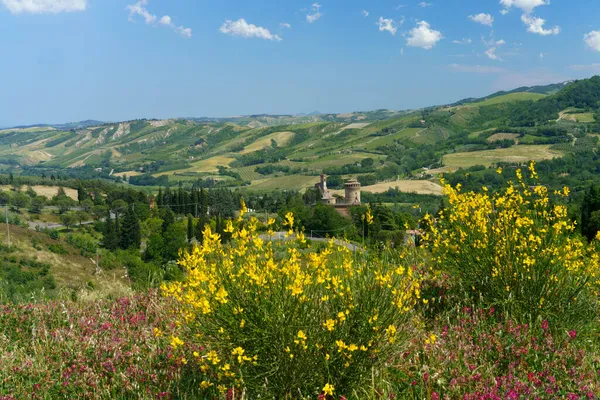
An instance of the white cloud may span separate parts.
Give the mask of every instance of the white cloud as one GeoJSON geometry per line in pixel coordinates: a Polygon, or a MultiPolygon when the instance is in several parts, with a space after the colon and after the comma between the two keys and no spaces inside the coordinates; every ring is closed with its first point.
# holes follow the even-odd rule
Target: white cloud
{"type": "Polygon", "coordinates": [[[134,16],[137,15],[142,16],[147,24],[153,24],[157,19],[156,15],[151,14],[145,7],[148,3],[148,0],[139,0],[134,4],[126,7],[130,12],[129,19],[132,23],[134,20],[134,16]]]}
{"type": "Polygon", "coordinates": [[[320,10],[322,6],[316,2],[312,4],[310,11],[306,16],[306,18],[309,23],[313,23],[315,22],[322,17],[320,10]]]}
{"type": "Polygon", "coordinates": [[[496,47],[492,47],[487,50],[484,53],[489,59],[494,60],[502,61],[502,60],[496,53],[497,48],[496,47]]]}
{"type": "Polygon", "coordinates": [[[504,9],[499,12],[503,15],[507,15],[509,12],[509,10],[508,9],[504,9]]]}
{"type": "Polygon", "coordinates": [[[587,46],[593,50],[600,52],[600,31],[592,31],[584,35],[584,40],[587,46]]]}
{"type": "Polygon", "coordinates": [[[472,40],[469,38],[464,38],[460,40],[453,40],[452,43],[455,44],[463,45],[467,45],[472,43],[472,40]]]}
{"type": "Polygon", "coordinates": [[[404,48],[401,48],[400,51],[401,56],[404,56],[404,48]]]}
{"type": "Polygon", "coordinates": [[[550,4],[550,0],[500,0],[500,4],[504,7],[503,14],[506,14],[511,7],[515,7],[521,9],[526,13],[530,13],[537,7],[550,4]]]}
{"type": "Polygon", "coordinates": [[[544,60],[545,56],[545,54],[544,53],[540,53],[539,56],[541,60],[544,60]]]}
{"type": "Polygon", "coordinates": [[[397,27],[395,22],[391,19],[385,19],[382,17],[380,17],[377,23],[380,32],[388,31],[393,35],[395,35],[397,31],[397,27]]]}
{"type": "Polygon", "coordinates": [[[423,48],[428,50],[435,46],[437,42],[443,39],[443,36],[441,32],[430,28],[430,24],[425,21],[418,21],[417,26],[410,31],[407,38],[407,46],[418,47],[423,48]]]}
{"type": "Polygon", "coordinates": [[[501,74],[507,72],[504,68],[497,67],[493,66],[469,65],[454,64],[450,64],[448,67],[455,72],[471,73],[492,74],[501,74]]]}
{"type": "Polygon", "coordinates": [[[257,38],[274,41],[281,41],[282,39],[280,36],[273,34],[266,28],[247,23],[245,19],[241,18],[236,21],[226,20],[220,28],[220,32],[233,36],[239,36],[247,38],[257,38]]]}
{"type": "Polygon", "coordinates": [[[498,46],[501,46],[507,43],[506,42],[506,41],[502,39],[495,42],[497,43],[494,43],[498,46]]]}
{"type": "Polygon", "coordinates": [[[15,14],[24,13],[49,13],[56,14],[62,12],[69,12],[86,11],[87,0],[0,0],[10,12],[15,14]]]}
{"type": "Polygon", "coordinates": [[[158,19],[156,15],[150,13],[145,6],[148,4],[148,0],[138,0],[135,4],[126,6],[126,9],[128,9],[130,13],[129,18],[130,22],[134,22],[134,17],[138,15],[144,18],[146,24],[155,24],[165,26],[170,28],[182,36],[188,38],[192,37],[192,29],[183,26],[179,26],[173,23],[172,19],[169,15],[165,15],[158,19]]]}
{"type": "Polygon", "coordinates": [[[365,10],[361,10],[363,11],[361,12],[364,17],[368,17],[370,15],[369,11],[365,10]]]}
{"type": "Polygon", "coordinates": [[[431,3],[429,3],[424,1],[423,1],[418,4],[418,5],[423,8],[430,7],[434,4],[431,3]]]}
{"type": "Polygon", "coordinates": [[[486,25],[491,27],[493,25],[494,19],[491,14],[479,13],[481,14],[474,15],[470,15],[468,18],[473,21],[481,24],[486,25]]]}
{"type": "Polygon", "coordinates": [[[291,24],[287,23],[280,23],[280,28],[292,29],[290,28],[292,28],[291,24]]]}
{"type": "Polygon", "coordinates": [[[550,35],[558,35],[560,32],[560,27],[556,26],[551,29],[545,29],[544,26],[546,21],[544,19],[533,16],[530,16],[524,13],[521,17],[522,22],[527,26],[527,30],[528,32],[545,36],[550,35]]]}

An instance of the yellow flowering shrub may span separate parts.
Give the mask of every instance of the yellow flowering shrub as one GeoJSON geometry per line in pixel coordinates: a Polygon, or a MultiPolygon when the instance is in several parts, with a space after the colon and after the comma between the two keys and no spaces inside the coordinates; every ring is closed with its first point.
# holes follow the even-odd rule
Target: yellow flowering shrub
{"type": "MultiPolygon", "coordinates": [[[[226,388],[237,393],[245,392],[249,398],[315,398],[319,395],[349,395],[366,382],[370,382],[373,372],[390,360],[391,356],[401,351],[406,339],[405,324],[413,316],[413,308],[420,296],[420,279],[407,254],[398,254],[394,259],[368,258],[361,250],[354,252],[331,241],[319,250],[312,249],[299,232],[282,242],[274,242],[256,232],[258,222],[254,219],[245,222],[240,218],[229,226],[233,239],[226,245],[222,244],[219,236],[206,227],[203,244],[182,255],[179,263],[187,272],[186,281],[163,284],[162,293],[175,299],[182,336],[192,337],[209,352],[205,357],[185,356],[190,360],[194,360],[200,386],[208,397],[226,388]]],[[[293,233],[294,217],[288,213],[285,226],[293,233]]]]}
{"type": "MultiPolygon", "coordinates": [[[[580,316],[590,310],[590,300],[600,277],[598,252],[575,232],[575,224],[568,218],[566,206],[551,201],[547,188],[538,181],[533,161],[529,167],[529,177],[525,178],[520,170],[516,170],[516,181],[507,183],[506,188],[492,195],[484,186],[481,192],[462,192],[460,185],[453,187],[446,185],[444,190],[448,200],[448,207],[441,211],[436,219],[427,214],[423,222],[428,228],[424,238],[431,250],[436,264],[455,278],[472,300],[480,300],[489,306],[496,306],[516,318],[527,322],[540,316],[562,322],[568,316],[580,316]]],[[[554,194],[565,199],[569,196],[568,187],[554,194]]]]}

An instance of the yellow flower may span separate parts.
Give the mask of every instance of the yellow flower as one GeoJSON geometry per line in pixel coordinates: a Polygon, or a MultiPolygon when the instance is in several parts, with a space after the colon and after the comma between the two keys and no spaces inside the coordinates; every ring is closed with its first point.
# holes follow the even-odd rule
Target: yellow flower
{"type": "Polygon", "coordinates": [[[325,328],[329,331],[333,331],[335,327],[336,321],[332,319],[329,319],[323,324],[325,328]]]}
{"type": "Polygon", "coordinates": [[[224,227],[224,232],[231,233],[235,232],[234,231],[234,229],[233,224],[231,220],[227,220],[226,225],[225,229],[224,227]]]}
{"type": "Polygon", "coordinates": [[[206,389],[214,385],[212,384],[214,383],[211,383],[205,380],[203,380],[200,385],[200,386],[202,389],[206,389]]]}
{"type": "Polygon", "coordinates": [[[298,332],[297,337],[302,340],[306,340],[307,338],[306,334],[301,330],[299,331],[298,332]]]}
{"type": "Polygon", "coordinates": [[[162,331],[158,328],[155,327],[153,331],[154,332],[154,336],[157,337],[161,337],[163,335],[162,331]]]}
{"type": "Polygon", "coordinates": [[[431,344],[431,345],[435,343],[437,339],[436,335],[435,334],[431,334],[430,337],[425,340],[425,344],[431,344]]]}
{"type": "Polygon", "coordinates": [[[499,174],[502,174],[503,170],[501,167],[498,167],[496,171],[498,175],[499,174]]]}
{"type": "Polygon", "coordinates": [[[323,388],[322,390],[324,395],[333,395],[335,388],[334,386],[327,383],[323,388]]]}
{"type": "Polygon", "coordinates": [[[184,345],[184,342],[180,339],[178,337],[172,336],[171,339],[170,343],[173,348],[176,349],[184,345]]]}
{"type": "Polygon", "coordinates": [[[366,221],[368,225],[372,225],[374,221],[373,215],[372,215],[370,206],[371,205],[367,206],[367,210],[365,216],[366,221]]]}

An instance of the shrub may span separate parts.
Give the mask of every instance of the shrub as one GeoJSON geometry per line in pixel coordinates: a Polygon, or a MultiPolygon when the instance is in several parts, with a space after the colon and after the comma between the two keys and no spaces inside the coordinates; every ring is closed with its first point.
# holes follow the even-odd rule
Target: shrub
{"type": "MultiPolygon", "coordinates": [[[[482,193],[461,192],[460,184],[456,187],[446,186],[445,191],[448,197],[448,206],[435,220],[427,214],[424,221],[430,230],[423,236],[431,247],[433,258],[443,270],[456,279],[462,289],[472,301],[482,302],[484,306],[495,306],[520,322],[533,322],[539,317],[547,318],[558,325],[591,320],[593,309],[592,299],[598,279],[599,254],[583,240],[574,234],[575,224],[567,218],[567,209],[564,205],[553,204],[550,200],[547,188],[539,183],[533,163],[529,166],[531,186],[523,178],[521,171],[517,169],[517,183],[509,182],[506,189],[495,194],[490,194],[484,186],[482,193]]],[[[559,197],[567,197],[569,192],[566,187],[561,193],[554,193],[559,197]]]]}
{"type": "MultiPolygon", "coordinates": [[[[284,242],[279,250],[270,242],[266,243],[256,235],[257,219],[251,219],[245,226],[240,216],[234,227],[230,220],[225,231],[232,233],[232,241],[225,247],[218,236],[206,226],[203,245],[183,254],[179,263],[188,273],[185,282],[163,284],[163,292],[177,300],[181,317],[181,337],[199,337],[208,352],[208,358],[190,357],[198,366],[206,398],[229,389],[238,393],[245,392],[249,398],[292,398],[315,397],[320,394],[353,395],[369,385],[373,375],[403,347],[405,337],[402,331],[403,324],[411,318],[413,306],[421,294],[419,280],[412,267],[405,268],[395,261],[370,258],[334,245],[333,240],[320,252],[298,250],[298,245],[305,243],[302,233],[297,232],[295,241],[284,242]]],[[[293,226],[293,216],[289,213],[286,217],[288,227],[293,226]]],[[[179,337],[173,337],[172,346],[176,348],[181,344],[179,337]]]]}
{"type": "Polygon", "coordinates": [[[55,254],[64,255],[69,254],[69,252],[60,244],[51,244],[48,246],[48,250],[55,254]]]}

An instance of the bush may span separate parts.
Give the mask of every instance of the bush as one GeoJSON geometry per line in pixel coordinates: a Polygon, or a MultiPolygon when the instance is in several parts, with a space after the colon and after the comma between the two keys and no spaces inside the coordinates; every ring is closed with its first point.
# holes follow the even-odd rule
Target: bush
{"type": "Polygon", "coordinates": [[[48,246],[48,250],[53,253],[61,255],[65,255],[70,253],[60,244],[51,244],[48,246]]]}
{"type": "MultiPolygon", "coordinates": [[[[406,338],[401,328],[411,316],[413,307],[420,295],[419,279],[412,269],[399,266],[399,262],[374,258],[368,259],[361,253],[352,253],[345,248],[335,246],[333,241],[320,252],[300,252],[297,247],[306,241],[300,232],[295,241],[284,242],[278,250],[271,242],[265,243],[255,234],[257,222],[254,218],[245,227],[239,218],[235,229],[230,222],[226,230],[232,233],[232,240],[228,246],[222,245],[219,236],[206,227],[203,245],[185,253],[179,263],[188,273],[186,282],[163,284],[163,292],[177,300],[182,322],[181,337],[199,337],[208,352],[208,358],[186,357],[197,363],[202,387],[206,389],[205,399],[216,395],[218,388],[234,390],[237,394],[245,391],[249,398],[286,398],[311,397],[319,394],[354,395],[370,384],[374,371],[379,371],[392,355],[401,351],[406,338]]],[[[293,225],[293,216],[289,213],[286,217],[288,226],[293,225]]],[[[178,348],[181,340],[174,336],[172,346],[178,348]]]]}
{"type": "MultiPolygon", "coordinates": [[[[517,169],[517,184],[510,182],[505,190],[492,195],[485,189],[480,193],[462,193],[459,185],[455,187],[446,186],[445,191],[448,197],[448,206],[435,221],[431,216],[426,216],[424,221],[430,231],[423,236],[429,243],[434,259],[442,269],[455,279],[471,301],[480,302],[486,307],[497,307],[509,316],[523,323],[531,323],[540,318],[551,320],[553,326],[561,327],[566,324],[585,323],[593,319],[594,299],[598,281],[599,254],[590,246],[574,233],[575,225],[567,216],[567,209],[564,205],[554,204],[550,201],[547,188],[539,183],[533,162],[530,166],[530,186],[517,169]]],[[[566,197],[569,191],[566,187],[557,197],[566,197]]]]}

